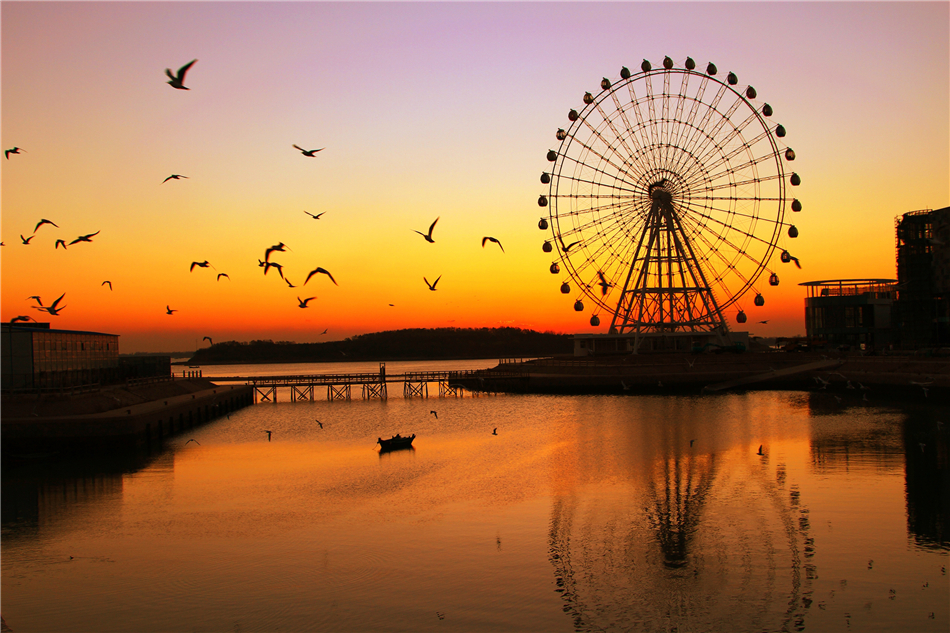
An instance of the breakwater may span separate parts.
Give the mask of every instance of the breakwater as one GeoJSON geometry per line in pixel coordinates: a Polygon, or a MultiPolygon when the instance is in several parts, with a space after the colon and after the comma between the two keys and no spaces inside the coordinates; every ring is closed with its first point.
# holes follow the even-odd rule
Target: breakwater
{"type": "Polygon", "coordinates": [[[206,379],[199,378],[177,379],[168,378],[135,385],[106,387],[81,393],[53,393],[4,395],[2,402],[2,419],[0,423],[3,455],[10,457],[25,456],[53,452],[129,446],[149,445],[253,403],[253,393],[250,387],[243,385],[217,385],[206,379]]]}
{"type": "Polygon", "coordinates": [[[526,361],[502,361],[494,368],[473,372],[454,381],[466,389],[476,391],[524,393],[561,393],[696,394],[740,390],[767,390],[772,389],[868,391],[906,397],[946,399],[950,396],[950,358],[917,356],[864,356],[855,354],[810,352],[804,353],[772,353],[672,354],[644,354],[585,359],[537,359],[526,361]]]}

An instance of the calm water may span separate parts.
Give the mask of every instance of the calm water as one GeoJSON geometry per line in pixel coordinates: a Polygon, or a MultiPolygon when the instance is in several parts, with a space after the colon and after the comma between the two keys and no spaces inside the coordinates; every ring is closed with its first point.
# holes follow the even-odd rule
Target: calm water
{"type": "MultiPolygon", "coordinates": [[[[941,631],[950,629],[948,431],[949,411],[910,403],[893,407],[839,406],[830,393],[763,392],[708,397],[512,396],[299,402],[257,404],[170,440],[161,450],[145,455],[47,467],[5,467],[2,482],[2,615],[13,631],[825,631],[941,631]],[[418,434],[414,449],[378,455],[373,442],[398,432],[418,434]]],[[[253,368],[262,373],[378,371],[378,364],[337,365],[253,368]]],[[[204,376],[248,374],[249,368],[203,367],[204,376]]],[[[426,363],[413,369],[464,368],[455,363],[426,363]]],[[[402,372],[401,363],[389,363],[388,373],[402,372]]]]}

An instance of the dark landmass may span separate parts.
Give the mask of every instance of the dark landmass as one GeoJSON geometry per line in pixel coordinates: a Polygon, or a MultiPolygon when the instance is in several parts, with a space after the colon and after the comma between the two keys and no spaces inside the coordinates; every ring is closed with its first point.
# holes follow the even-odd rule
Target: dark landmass
{"type": "Polygon", "coordinates": [[[192,351],[178,351],[176,352],[148,352],[120,353],[119,357],[142,357],[163,356],[167,356],[173,358],[189,358],[196,352],[192,351]]]}
{"type": "Polygon", "coordinates": [[[359,335],[339,341],[312,343],[275,342],[270,340],[258,340],[247,342],[227,341],[197,350],[188,362],[192,365],[353,361],[422,360],[531,357],[573,354],[573,335],[511,328],[437,328],[433,329],[408,329],[359,335]]]}

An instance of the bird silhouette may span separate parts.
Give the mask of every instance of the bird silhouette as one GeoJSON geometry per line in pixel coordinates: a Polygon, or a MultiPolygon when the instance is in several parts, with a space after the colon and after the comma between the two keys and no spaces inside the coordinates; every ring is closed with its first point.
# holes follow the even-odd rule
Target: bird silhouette
{"type": "Polygon", "coordinates": [[[315,420],[321,429],[323,429],[323,423],[318,420],[315,420]]]}
{"type": "Polygon", "coordinates": [[[187,179],[189,177],[185,176],[176,174],[173,174],[164,179],[162,183],[163,184],[169,180],[173,179],[177,180],[178,179],[185,178],[187,179]]]}
{"type": "Polygon", "coordinates": [[[328,328],[326,329],[320,333],[320,335],[324,335],[328,332],[328,328]]]}
{"type": "Polygon", "coordinates": [[[320,213],[315,215],[306,211],[302,211],[311,217],[316,220],[320,219],[320,217],[326,212],[322,212],[320,213]]]}
{"type": "Polygon", "coordinates": [[[601,271],[597,272],[599,278],[599,282],[598,282],[601,287],[602,296],[605,296],[609,287],[613,285],[607,281],[604,275],[601,271]]]}
{"type": "Polygon", "coordinates": [[[58,312],[62,310],[66,307],[65,305],[61,307],[58,306],[59,302],[65,297],[65,293],[59,297],[49,306],[43,306],[38,297],[36,298],[40,305],[38,306],[32,306],[36,309],[46,312],[53,316],[58,315],[58,312]]]}
{"type": "Polygon", "coordinates": [[[429,284],[428,280],[424,277],[425,284],[426,283],[429,288],[430,291],[436,291],[436,285],[439,281],[441,278],[441,274],[434,282],[430,283],[429,284]]]}
{"type": "Polygon", "coordinates": [[[296,286],[291,283],[289,279],[285,278],[284,279],[284,280],[290,288],[295,288],[296,286]]]}
{"type": "Polygon", "coordinates": [[[314,299],[317,297],[310,297],[306,299],[301,299],[299,296],[297,297],[299,305],[298,308],[307,308],[308,306],[309,301],[314,299]]]}
{"type": "Polygon", "coordinates": [[[203,340],[207,340],[209,341],[209,345],[213,345],[213,341],[211,337],[207,336],[205,336],[204,335],[203,340]]]}
{"type": "Polygon", "coordinates": [[[29,238],[25,238],[22,234],[20,234],[20,238],[23,244],[25,245],[29,245],[31,240],[36,236],[32,234],[29,238]]]}
{"type": "Polygon", "coordinates": [[[177,74],[172,73],[171,69],[167,68],[165,72],[169,79],[168,84],[177,89],[184,90],[188,90],[190,89],[184,86],[185,75],[190,68],[198,59],[195,59],[178,69],[177,74]]]}
{"type": "Polygon", "coordinates": [[[426,241],[430,243],[434,243],[434,239],[432,238],[432,234],[434,227],[440,218],[438,216],[435,221],[431,224],[428,230],[428,234],[423,233],[417,230],[413,231],[423,236],[426,241]]]}
{"type": "Polygon", "coordinates": [[[757,455],[764,456],[763,447],[763,445],[760,445],[758,449],[757,455]]]}
{"type": "Polygon", "coordinates": [[[34,295],[32,296],[27,297],[27,300],[32,299],[36,301],[39,306],[43,306],[42,302],[41,297],[34,295]]]}
{"type": "Polygon", "coordinates": [[[67,247],[67,246],[66,242],[62,239],[58,239],[55,243],[55,247],[57,250],[61,244],[65,251],[67,247]]]}
{"type": "Polygon", "coordinates": [[[438,419],[438,415],[436,411],[431,409],[430,414],[434,415],[436,419],[438,419]]]}
{"type": "Polygon", "coordinates": [[[27,315],[22,315],[24,316],[17,316],[11,319],[10,322],[11,324],[22,321],[24,322],[29,321],[36,321],[35,319],[27,315]]]}
{"type": "Polygon", "coordinates": [[[193,438],[192,438],[185,442],[185,446],[186,445],[191,442],[194,442],[199,445],[201,444],[196,440],[193,438]]]}
{"type": "Polygon", "coordinates": [[[226,279],[230,280],[230,278],[228,274],[224,273],[219,273],[216,280],[219,281],[223,277],[228,278],[226,279]]]}
{"type": "Polygon", "coordinates": [[[81,242],[92,242],[92,237],[99,234],[102,230],[89,234],[85,235],[81,235],[68,244],[71,245],[81,242]]]}
{"type": "Polygon", "coordinates": [[[268,430],[263,431],[266,433],[267,433],[268,439],[268,441],[271,441],[271,437],[272,431],[268,430]]]}
{"type": "Polygon", "coordinates": [[[296,149],[300,151],[304,156],[311,157],[315,157],[315,153],[323,150],[324,148],[309,150],[302,148],[295,144],[291,145],[296,149]]]}
{"type": "Polygon", "coordinates": [[[760,324],[767,324],[768,322],[768,320],[762,320],[764,321],[759,321],[760,324]]]}
{"type": "Polygon", "coordinates": [[[274,245],[269,248],[265,250],[265,255],[264,262],[268,262],[270,254],[275,251],[280,252],[285,252],[287,249],[286,245],[282,242],[281,242],[276,245],[274,245]]]}
{"type": "Polygon", "coordinates": [[[60,228],[55,223],[47,219],[41,219],[36,225],[34,229],[34,233],[42,226],[45,224],[49,224],[57,228],[60,228]]]}
{"type": "Polygon", "coordinates": [[[204,260],[206,261],[200,262],[193,261],[190,266],[189,270],[191,273],[196,266],[201,268],[214,267],[208,262],[210,261],[204,260]]]}
{"type": "Polygon", "coordinates": [[[270,268],[276,268],[281,278],[284,279],[282,271],[282,265],[277,263],[265,262],[264,265],[264,274],[266,275],[270,268]]]}
{"type": "Polygon", "coordinates": [[[109,285],[110,291],[114,289],[113,288],[111,283],[112,282],[108,280],[101,282],[101,286],[109,285]]]}
{"type": "Polygon", "coordinates": [[[316,274],[323,274],[327,275],[332,282],[336,285],[338,285],[331,273],[325,269],[321,267],[317,267],[312,271],[308,274],[305,280],[304,285],[316,274]]]}
{"type": "Polygon", "coordinates": [[[487,236],[482,238],[482,247],[484,248],[485,245],[487,241],[490,241],[498,244],[502,251],[503,253],[504,249],[500,241],[493,237],[487,236]]]}
{"type": "Polygon", "coordinates": [[[21,148],[17,147],[13,147],[13,148],[6,150],[5,151],[5,158],[8,159],[10,154],[19,154],[26,151],[21,148]]]}
{"type": "Polygon", "coordinates": [[[169,315],[173,315],[173,313],[178,311],[177,309],[175,310],[171,309],[167,304],[166,309],[166,314],[169,315]]]}
{"type": "Polygon", "coordinates": [[[497,435],[497,427],[493,429],[492,435],[497,435]]]}
{"type": "Polygon", "coordinates": [[[560,242],[563,252],[567,253],[572,248],[576,245],[580,243],[580,241],[575,241],[570,244],[566,245],[560,235],[557,236],[560,242]]]}

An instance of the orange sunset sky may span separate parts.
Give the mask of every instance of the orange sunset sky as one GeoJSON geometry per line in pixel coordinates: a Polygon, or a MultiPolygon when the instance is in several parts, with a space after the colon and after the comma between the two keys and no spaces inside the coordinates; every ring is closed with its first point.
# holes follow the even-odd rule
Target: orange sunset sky
{"type": "MultiPolygon", "coordinates": [[[[121,352],[193,350],[207,341],[267,339],[312,342],[399,328],[510,326],[561,332],[606,332],[572,309],[576,294],[562,295],[538,228],[540,175],[570,108],[581,108],[584,91],[597,91],[602,77],[618,79],[622,65],[637,71],[643,58],[658,66],[668,54],[680,67],[687,56],[735,73],[775,109],[774,119],[785,126],[803,184],[794,192],[805,208],[792,219],[801,236],[779,243],[799,257],[803,269],[770,261],[783,277],[777,289],[762,283],[766,306],[745,302],[751,333],[762,336],[804,334],[804,280],[895,276],[895,216],[950,205],[950,8],[947,2],[544,3],[250,2],[6,2],[2,2],[2,149],[24,148],[2,160],[2,288],[0,318],[28,315],[59,328],[119,334],[121,352]],[[296,289],[257,266],[266,249],[280,241],[290,250],[272,255],[296,289]],[[47,305],[64,293],[65,310],[53,317],[35,310],[29,296],[38,294],[47,305]],[[182,91],[170,87],[164,72],[194,60],[182,91]],[[55,241],[98,232],[91,242],[55,249],[55,241]],[[301,287],[308,272],[319,266],[331,271],[339,286],[320,274],[301,287]],[[480,245],[486,234],[502,240],[505,251],[480,245]],[[438,216],[433,244],[419,237],[438,216]],[[42,218],[58,224],[41,226],[28,245],[22,244],[42,218]],[[325,149],[309,159],[291,146],[325,149]],[[214,268],[188,270],[191,262],[208,260],[214,268]],[[424,283],[441,276],[436,293],[424,283]],[[314,296],[305,310],[296,299],[314,296]],[[172,173],[188,177],[162,183],[172,173]]],[[[725,317],[735,325],[735,307],[725,317]]]]}

